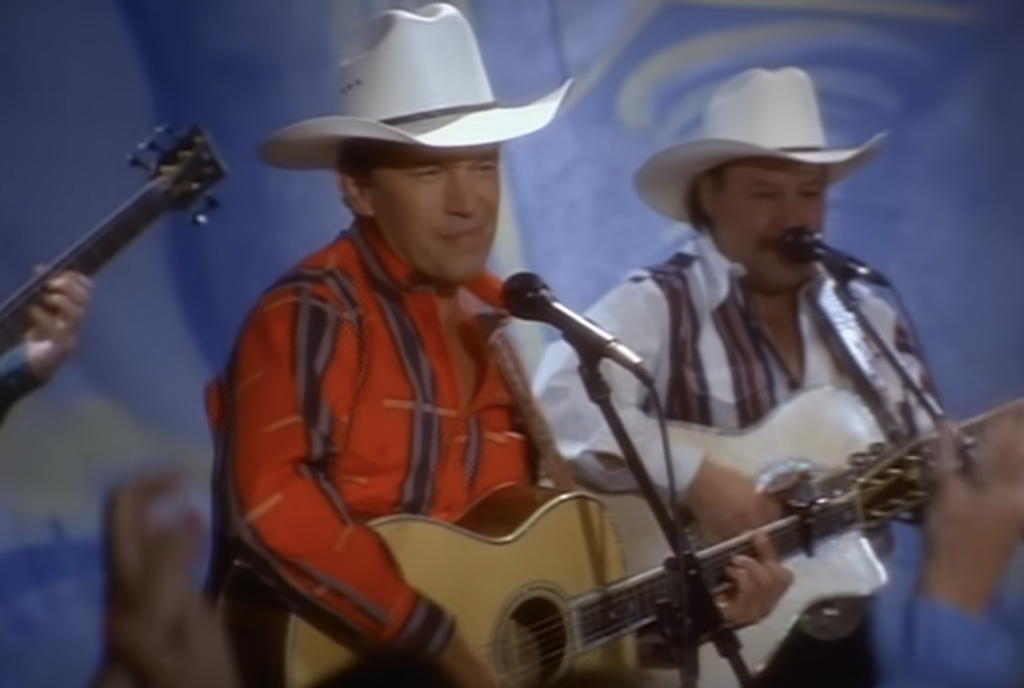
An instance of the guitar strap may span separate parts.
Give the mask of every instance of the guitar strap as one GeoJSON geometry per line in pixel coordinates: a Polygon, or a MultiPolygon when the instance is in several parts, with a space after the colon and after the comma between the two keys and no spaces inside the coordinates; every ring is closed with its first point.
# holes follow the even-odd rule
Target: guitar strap
{"type": "Polygon", "coordinates": [[[556,442],[546,419],[540,410],[532,393],[526,369],[507,332],[508,317],[496,312],[478,314],[476,317],[485,335],[489,351],[509,390],[518,413],[521,425],[537,455],[538,466],[557,490],[564,491],[574,491],[576,487],[568,464],[558,451],[556,442]]]}
{"type": "Polygon", "coordinates": [[[893,406],[896,398],[880,375],[874,363],[879,354],[867,337],[857,313],[853,312],[844,302],[837,292],[839,287],[833,278],[822,274],[813,289],[812,312],[833,353],[837,354],[842,368],[851,376],[858,391],[865,400],[888,439],[896,440],[908,437],[908,432],[893,406]]]}

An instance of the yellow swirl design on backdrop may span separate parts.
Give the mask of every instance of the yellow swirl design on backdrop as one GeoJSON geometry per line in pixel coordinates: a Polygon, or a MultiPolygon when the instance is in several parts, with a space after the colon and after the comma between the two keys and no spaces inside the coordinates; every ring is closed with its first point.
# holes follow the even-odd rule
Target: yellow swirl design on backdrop
{"type": "MultiPolygon", "coordinates": [[[[926,54],[909,42],[901,40],[890,33],[857,22],[834,20],[795,20],[706,33],[668,46],[638,65],[626,79],[617,96],[615,105],[617,118],[628,128],[639,129],[655,126],[656,115],[651,93],[665,82],[678,78],[690,68],[712,62],[722,62],[727,56],[739,56],[756,48],[797,42],[810,37],[817,39],[826,36],[862,39],[872,52],[886,51],[898,54],[904,58],[924,58],[926,54]]],[[[692,107],[699,109],[698,102],[694,94],[692,107]]]]}

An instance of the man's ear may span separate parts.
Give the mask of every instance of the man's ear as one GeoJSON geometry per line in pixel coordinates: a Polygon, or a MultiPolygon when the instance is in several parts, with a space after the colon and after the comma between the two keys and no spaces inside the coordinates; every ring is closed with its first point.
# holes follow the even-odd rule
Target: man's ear
{"type": "Polygon", "coordinates": [[[368,186],[366,181],[360,181],[349,175],[337,171],[336,179],[342,198],[345,204],[356,217],[374,217],[372,202],[370,202],[368,186]]]}
{"type": "Polygon", "coordinates": [[[708,215],[712,216],[717,214],[719,184],[717,179],[706,173],[699,175],[695,181],[694,179],[696,200],[703,215],[708,215]]]}

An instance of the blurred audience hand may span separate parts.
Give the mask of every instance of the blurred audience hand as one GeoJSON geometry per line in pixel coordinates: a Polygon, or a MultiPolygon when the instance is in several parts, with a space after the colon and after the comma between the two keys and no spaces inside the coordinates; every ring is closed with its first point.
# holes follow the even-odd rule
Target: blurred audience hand
{"type": "Polygon", "coordinates": [[[194,514],[188,514],[174,523],[156,517],[158,502],[175,492],[180,484],[174,475],[160,474],[138,478],[113,492],[108,502],[105,527],[108,580],[108,653],[110,660],[146,688],[241,688],[228,641],[217,614],[191,585],[190,570],[197,558],[201,532],[201,520],[194,514]]]}
{"type": "Polygon", "coordinates": [[[1024,531],[1024,410],[1015,410],[996,419],[980,433],[976,464],[965,471],[960,460],[954,429],[948,426],[941,427],[937,455],[937,486],[935,500],[930,509],[927,527],[927,558],[922,584],[925,593],[976,615],[986,609],[1012,559],[1014,549],[1024,531]]]}

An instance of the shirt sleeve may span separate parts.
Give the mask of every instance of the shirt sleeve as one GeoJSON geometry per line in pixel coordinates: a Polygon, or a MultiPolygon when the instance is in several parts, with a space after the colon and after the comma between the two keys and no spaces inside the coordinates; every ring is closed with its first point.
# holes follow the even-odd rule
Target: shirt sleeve
{"type": "MultiPolygon", "coordinates": [[[[578,372],[579,361],[575,351],[563,340],[557,340],[548,346],[535,374],[533,387],[540,406],[550,423],[561,453],[573,464],[574,472],[581,482],[601,491],[622,492],[638,489],[637,483],[628,468],[609,470],[596,459],[597,453],[621,457],[621,450],[598,407],[590,400],[578,372]]],[[[659,287],[650,279],[638,278],[619,284],[584,314],[642,358],[658,386],[664,386],[666,375],[659,373],[667,364],[669,329],[668,305],[659,287]]],[[[630,372],[608,361],[603,361],[601,370],[611,389],[613,402],[653,481],[664,490],[669,486],[658,420],[647,413],[643,406],[649,391],[630,372]]],[[[701,465],[702,453],[698,448],[675,442],[671,447],[673,466],[678,489],[685,490],[701,465]]],[[[659,387],[658,392],[663,399],[665,391],[659,387]]]]}
{"type": "Polygon", "coordinates": [[[228,463],[237,510],[245,522],[233,524],[242,531],[242,541],[269,563],[290,586],[344,624],[343,628],[370,643],[421,656],[431,656],[445,647],[455,624],[446,612],[407,584],[386,545],[372,529],[354,519],[335,485],[343,479],[344,462],[339,446],[358,391],[361,360],[361,326],[355,313],[331,297],[320,298],[303,288],[266,297],[245,328],[236,349],[231,386],[226,391],[226,405],[233,410],[233,445],[228,463]]]}
{"type": "Polygon", "coordinates": [[[26,345],[19,345],[0,356],[0,423],[4,419],[14,405],[24,397],[42,385],[43,380],[36,375],[28,364],[26,345]]]}
{"type": "Polygon", "coordinates": [[[1024,655],[1020,641],[1000,622],[998,604],[982,616],[973,616],[945,603],[919,593],[918,582],[924,561],[922,537],[917,529],[898,523],[894,526],[895,544],[888,568],[890,580],[874,599],[871,618],[872,644],[878,663],[882,686],[895,688],[932,686],[938,688],[1016,688],[1024,682],[1024,655]]]}

